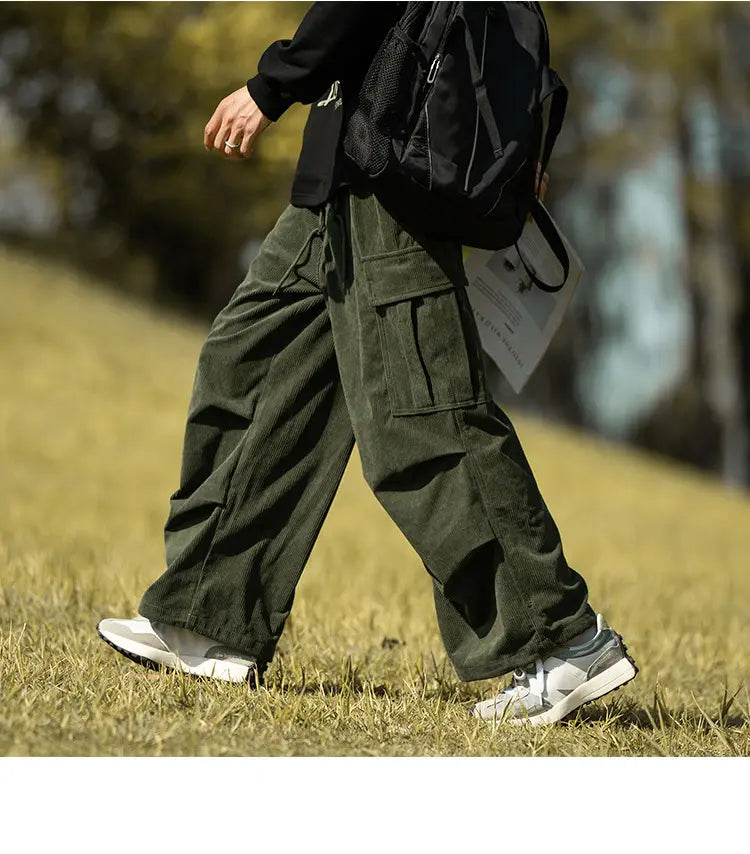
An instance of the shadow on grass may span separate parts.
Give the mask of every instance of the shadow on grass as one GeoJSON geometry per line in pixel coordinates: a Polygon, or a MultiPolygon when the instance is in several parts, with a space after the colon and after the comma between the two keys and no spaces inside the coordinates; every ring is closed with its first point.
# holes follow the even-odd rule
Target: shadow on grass
{"type": "Polygon", "coordinates": [[[579,724],[607,724],[621,729],[634,728],[645,731],[662,730],[670,728],[680,729],[686,727],[694,728],[706,732],[714,730],[741,729],[750,722],[747,716],[739,714],[730,715],[729,710],[733,697],[727,698],[726,693],[717,714],[710,715],[696,702],[696,708],[681,706],[670,709],[656,691],[652,707],[638,706],[631,700],[615,701],[609,705],[593,704],[585,706],[569,717],[569,721],[579,724]]]}
{"type": "Polygon", "coordinates": [[[357,696],[371,695],[377,697],[385,697],[396,700],[403,698],[412,698],[416,695],[425,701],[468,703],[477,702],[476,691],[460,684],[450,685],[426,685],[416,682],[410,683],[399,680],[397,684],[389,682],[377,684],[354,677],[351,681],[345,681],[318,679],[289,682],[276,679],[268,680],[265,687],[271,692],[283,694],[336,696],[344,695],[357,696]]]}
{"type": "MultiPolygon", "coordinates": [[[[737,713],[729,714],[739,690],[730,696],[726,689],[717,709],[712,715],[695,699],[695,705],[669,707],[657,685],[651,706],[639,705],[629,698],[617,698],[606,703],[590,703],[565,718],[564,722],[581,726],[589,724],[622,730],[635,729],[645,732],[684,728],[705,733],[713,731],[739,730],[750,723],[749,716],[737,713]]],[[[346,672],[342,680],[316,678],[310,681],[271,680],[267,687],[272,691],[301,695],[314,695],[335,696],[339,695],[387,697],[392,699],[419,696],[421,700],[471,705],[477,700],[476,687],[428,676],[423,671],[412,682],[397,680],[397,685],[389,682],[378,684],[360,679],[355,669],[346,672]]]]}
{"type": "Polygon", "coordinates": [[[303,695],[321,694],[325,696],[350,695],[368,695],[396,699],[418,695],[421,699],[460,702],[476,702],[476,688],[467,683],[456,682],[447,660],[439,664],[433,654],[426,662],[423,658],[409,666],[407,676],[402,672],[394,672],[392,681],[375,682],[361,675],[363,665],[369,664],[366,658],[364,662],[353,662],[351,656],[323,670],[316,666],[310,673],[304,668],[295,668],[292,675],[280,660],[266,679],[266,688],[270,691],[303,695]]]}

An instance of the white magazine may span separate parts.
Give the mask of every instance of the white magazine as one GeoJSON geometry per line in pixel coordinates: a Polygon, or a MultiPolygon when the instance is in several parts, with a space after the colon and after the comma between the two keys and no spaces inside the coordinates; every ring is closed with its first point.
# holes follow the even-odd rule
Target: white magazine
{"type": "MultiPolygon", "coordinates": [[[[560,324],[584,271],[581,261],[561,232],[570,260],[570,272],[564,287],[556,293],[547,293],[533,283],[520,260],[516,247],[495,251],[474,249],[464,264],[469,286],[467,291],[475,316],[483,349],[504,375],[516,393],[521,391],[541,360],[560,324]]],[[[535,222],[529,219],[517,244],[526,263],[542,281],[555,285],[561,281],[564,271],[535,222]]]]}

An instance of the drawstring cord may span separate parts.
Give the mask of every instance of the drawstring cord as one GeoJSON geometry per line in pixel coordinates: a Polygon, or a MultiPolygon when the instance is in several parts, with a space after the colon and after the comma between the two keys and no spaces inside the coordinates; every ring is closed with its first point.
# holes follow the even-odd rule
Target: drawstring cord
{"type": "MultiPolygon", "coordinates": [[[[294,260],[286,270],[273,292],[275,296],[283,290],[286,281],[290,274],[297,274],[299,270],[310,259],[301,260],[305,254],[311,251],[313,240],[318,236],[323,238],[326,232],[329,205],[325,204],[320,210],[318,216],[318,225],[309,235],[297,254],[294,260]]],[[[293,280],[288,284],[294,284],[293,280]]]]}

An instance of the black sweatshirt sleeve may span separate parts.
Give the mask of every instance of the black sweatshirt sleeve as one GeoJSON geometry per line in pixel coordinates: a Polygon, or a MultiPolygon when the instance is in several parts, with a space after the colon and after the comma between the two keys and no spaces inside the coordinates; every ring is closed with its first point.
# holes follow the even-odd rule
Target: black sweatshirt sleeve
{"type": "Polygon", "coordinates": [[[292,39],[275,41],[263,54],[258,65],[258,74],[247,82],[248,91],[266,117],[275,122],[294,103],[299,102],[307,104],[320,97],[333,82],[349,76],[362,62],[363,57],[370,59],[388,30],[396,21],[401,3],[383,2],[315,2],[306,14],[292,39]]]}

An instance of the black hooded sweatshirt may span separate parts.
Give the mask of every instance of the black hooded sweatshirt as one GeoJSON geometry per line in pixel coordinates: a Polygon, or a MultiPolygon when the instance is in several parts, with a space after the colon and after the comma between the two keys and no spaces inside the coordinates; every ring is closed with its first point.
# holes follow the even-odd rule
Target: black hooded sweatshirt
{"type": "Polygon", "coordinates": [[[373,57],[388,32],[402,14],[406,4],[397,2],[316,2],[308,11],[292,39],[275,41],[263,54],[258,65],[258,74],[247,81],[248,91],[264,115],[275,122],[294,103],[312,104],[292,188],[291,203],[299,207],[315,207],[330,199],[340,187],[350,182],[356,174],[356,167],[342,154],[341,139],[345,107],[357,93],[373,57]]]}

